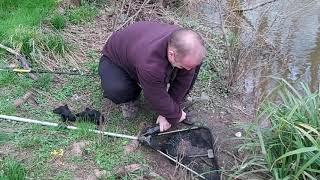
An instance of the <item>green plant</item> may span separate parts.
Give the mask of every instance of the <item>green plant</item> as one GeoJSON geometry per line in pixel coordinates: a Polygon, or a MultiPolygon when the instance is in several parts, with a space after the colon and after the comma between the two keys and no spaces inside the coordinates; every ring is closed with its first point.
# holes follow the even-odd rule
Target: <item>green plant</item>
{"type": "Polygon", "coordinates": [[[261,129],[257,124],[253,124],[245,128],[250,135],[241,148],[246,150],[251,151],[250,157],[241,165],[235,168],[237,170],[231,177],[242,177],[258,172],[263,173],[264,177],[271,177],[274,179],[319,179],[320,177],[320,99],[320,88],[315,92],[311,92],[306,84],[301,84],[300,92],[284,80],[281,80],[281,85],[274,91],[278,94],[274,98],[275,103],[269,100],[262,104],[257,117],[258,120],[267,119],[271,122],[271,127],[266,129],[261,129]]]}
{"type": "Polygon", "coordinates": [[[59,30],[65,28],[66,24],[64,16],[60,14],[54,14],[51,18],[50,23],[51,21],[51,25],[56,29],[59,30]]]}
{"type": "Polygon", "coordinates": [[[75,139],[88,139],[97,137],[97,134],[91,131],[95,129],[95,125],[91,123],[86,121],[86,119],[77,119],[75,126],[79,129],[72,131],[70,131],[70,136],[75,139]]]}
{"type": "Polygon", "coordinates": [[[4,143],[9,140],[10,140],[11,137],[10,134],[4,132],[0,132],[0,144],[4,143]]]}
{"type": "Polygon", "coordinates": [[[69,44],[64,40],[63,36],[62,36],[58,34],[46,34],[48,35],[44,35],[42,39],[42,43],[40,40],[40,44],[43,44],[47,46],[47,48],[44,48],[44,51],[53,51],[53,52],[62,56],[69,52],[71,48],[69,44]]]}
{"type": "Polygon", "coordinates": [[[79,24],[87,22],[91,20],[97,13],[97,8],[95,6],[85,3],[85,4],[79,7],[71,9],[67,12],[67,16],[69,21],[74,24],[79,24]]]}
{"type": "Polygon", "coordinates": [[[11,157],[6,157],[4,160],[0,160],[0,179],[5,180],[22,180],[26,179],[26,172],[24,168],[20,163],[16,161],[12,158],[11,157]]]}

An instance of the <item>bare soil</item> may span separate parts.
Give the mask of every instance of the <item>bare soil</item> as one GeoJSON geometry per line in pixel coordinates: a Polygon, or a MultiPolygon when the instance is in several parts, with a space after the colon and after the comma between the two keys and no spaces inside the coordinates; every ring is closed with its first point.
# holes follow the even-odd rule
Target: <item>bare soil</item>
{"type": "Polygon", "coordinates": [[[56,155],[58,156],[53,155],[51,161],[50,159],[51,169],[53,169],[49,172],[53,175],[55,175],[61,170],[68,170],[72,175],[73,179],[80,180],[94,180],[98,179],[102,176],[106,175],[105,171],[99,169],[95,164],[89,157],[85,157],[86,155],[83,151],[86,146],[91,143],[88,141],[78,141],[80,142],[75,142],[71,144],[63,154],[62,156],[56,155]],[[73,162],[67,159],[73,157],[81,157],[85,160],[84,164],[73,162]]]}

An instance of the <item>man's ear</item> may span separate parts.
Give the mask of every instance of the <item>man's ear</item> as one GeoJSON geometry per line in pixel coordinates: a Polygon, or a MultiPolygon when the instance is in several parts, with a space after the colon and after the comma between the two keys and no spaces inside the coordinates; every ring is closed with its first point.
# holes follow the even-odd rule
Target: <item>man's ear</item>
{"type": "Polygon", "coordinates": [[[168,51],[168,57],[169,61],[173,61],[175,58],[175,51],[173,49],[169,48],[168,51]]]}

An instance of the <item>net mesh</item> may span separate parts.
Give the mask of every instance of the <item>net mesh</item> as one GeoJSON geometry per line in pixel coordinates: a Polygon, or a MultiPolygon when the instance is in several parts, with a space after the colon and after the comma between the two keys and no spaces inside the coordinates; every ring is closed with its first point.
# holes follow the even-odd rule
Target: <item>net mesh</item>
{"type": "Polygon", "coordinates": [[[207,179],[220,179],[220,176],[218,172],[218,168],[217,159],[214,153],[214,148],[212,135],[209,129],[205,127],[197,127],[199,128],[189,129],[181,132],[177,132],[169,134],[158,135],[154,135],[151,140],[151,144],[152,148],[159,150],[169,155],[181,163],[187,166],[203,176],[207,179]]]}

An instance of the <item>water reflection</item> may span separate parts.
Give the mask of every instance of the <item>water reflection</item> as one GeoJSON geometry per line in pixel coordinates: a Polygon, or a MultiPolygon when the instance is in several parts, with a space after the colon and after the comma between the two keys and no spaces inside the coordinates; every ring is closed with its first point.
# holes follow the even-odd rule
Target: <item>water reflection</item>
{"type": "MultiPolygon", "coordinates": [[[[241,42],[248,47],[252,45],[253,41],[259,41],[258,34],[263,36],[268,43],[273,46],[273,50],[281,52],[282,56],[273,56],[269,51],[269,56],[265,57],[260,57],[250,58],[246,63],[246,71],[243,84],[244,90],[247,95],[243,100],[248,104],[252,103],[252,98],[256,98],[273,88],[272,81],[263,78],[270,75],[282,77],[293,83],[301,82],[302,81],[308,83],[313,91],[319,86],[320,72],[320,1],[307,1],[295,0],[285,1],[279,0],[268,5],[244,12],[244,15],[253,26],[255,30],[250,31],[250,37],[248,37],[248,30],[239,34],[241,42]],[[269,60],[266,66],[263,68],[250,69],[250,67],[258,66],[269,60]]],[[[263,2],[258,0],[249,0],[242,2],[241,8],[248,7],[263,2]]],[[[261,53],[268,53],[261,50],[261,53]]]]}

